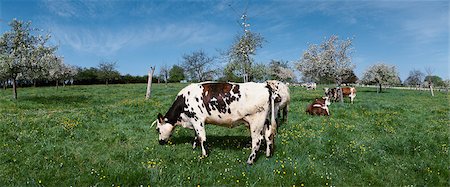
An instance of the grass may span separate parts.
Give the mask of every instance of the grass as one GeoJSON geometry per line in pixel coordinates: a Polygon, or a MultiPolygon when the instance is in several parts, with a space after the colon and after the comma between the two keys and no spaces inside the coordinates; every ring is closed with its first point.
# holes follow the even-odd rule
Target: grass
{"type": "Polygon", "coordinates": [[[428,92],[388,89],[385,93],[377,94],[375,88],[359,88],[353,106],[347,99],[345,104],[333,103],[330,107],[331,117],[314,117],[305,114],[306,105],[322,94],[322,90],[308,91],[298,87],[291,88],[291,103],[288,123],[280,125],[276,139],[275,155],[267,159],[262,150],[254,165],[248,167],[246,160],[250,152],[250,139],[248,130],[244,127],[229,129],[212,125],[206,127],[210,156],[202,159],[200,148],[192,150],[193,131],[177,127],[169,145],[159,146],[156,130],[150,127],[158,112],[165,113],[184,84],[154,85],[151,100],[144,101],[146,85],[142,84],[119,85],[71,86],[57,89],[52,87],[19,89],[18,101],[13,101],[11,90],[0,91],[0,186],[123,186],[137,186],[141,185],[162,186],[324,186],[407,186],[449,186],[450,171],[449,148],[449,95],[439,92],[432,98],[428,92]]]}

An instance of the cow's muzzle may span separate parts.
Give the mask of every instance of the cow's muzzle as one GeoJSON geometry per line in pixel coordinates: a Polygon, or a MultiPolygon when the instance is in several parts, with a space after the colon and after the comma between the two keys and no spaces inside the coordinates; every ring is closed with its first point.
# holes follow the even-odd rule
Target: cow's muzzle
{"type": "Polygon", "coordinates": [[[159,140],[159,144],[162,145],[168,144],[167,143],[167,141],[163,140],[159,140]]]}

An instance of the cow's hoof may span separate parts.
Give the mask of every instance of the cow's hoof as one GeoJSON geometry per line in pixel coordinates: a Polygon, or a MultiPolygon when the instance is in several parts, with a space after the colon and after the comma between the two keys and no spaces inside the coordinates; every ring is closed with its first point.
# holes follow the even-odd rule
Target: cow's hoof
{"type": "Polygon", "coordinates": [[[253,163],[253,161],[247,161],[248,166],[249,165],[252,165],[253,163]]]}

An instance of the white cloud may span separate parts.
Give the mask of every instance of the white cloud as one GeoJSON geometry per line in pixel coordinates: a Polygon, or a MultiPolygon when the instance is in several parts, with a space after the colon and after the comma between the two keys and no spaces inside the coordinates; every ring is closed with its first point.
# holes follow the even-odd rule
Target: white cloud
{"type": "Polygon", "coordinates": [[[112,55],[124,48],[131,47],[138,47],[154,43],[162,42],[171,44],[175,47],[186,45],[205,44],[212,42],[216,42],[218,43],[228,37],[226,32],[221,32],[221,30],[211,25],[187,24],[168,24],[160,26],[134,26],[131,28],[124,28],[116,30],[113,28],[100,28],[77,27],[71,26],[67,27],[56,25],[51,27],[56,40],[58,40],[61,45],[66,45],[75,50],[80,52],[84,52],[101,55],[112,55]]]}

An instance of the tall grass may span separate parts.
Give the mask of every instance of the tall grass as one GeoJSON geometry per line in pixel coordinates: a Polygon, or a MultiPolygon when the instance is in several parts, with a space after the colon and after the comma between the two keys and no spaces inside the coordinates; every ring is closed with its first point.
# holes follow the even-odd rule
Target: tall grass
{"type": "Polygon", "coordinates": [[[347,99],[345,104],[333,103],[330,107],[331,117],[316,117],[305,114],[306,105],[322,95],[322,90],[308,91],[298,87],[291,88],[291,103],[288,124],[280,124],[276,138],[275,155],[271,158],[266,158],[262,150],[254,165],[248,166],[245,162],[250,152],[250,138],[248,130],[244,127],[229,129],[212,125],[206,127],[208,142],[211,151],[209,157],[202,159],[200,149],[192,149],[193,131],[177,127],[168,145],[159,146],[155,129],[150,127],[158,112],[165,113],[172,103],[176,94],[185,84],[154,85],[151,100],[144,101],[146,88],[144,84],[119,85],[73,86],[62,88],[22,88],[16,101],[12,100],[10,90],[0,91],[0,186],[61,186],[88,186],[92,185],[109,186],[125,185],[188,186],[198,185],[205,186],[301,186],[334,185],[343,186],[354,185],[399,186],[412,185],[449,186],[449,95],[438,93],[432,98],[428,92],[389,89],[383,93],[377,94],[375,88],[359,88],[353,106],[347,99]]]}

